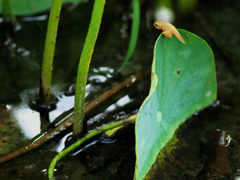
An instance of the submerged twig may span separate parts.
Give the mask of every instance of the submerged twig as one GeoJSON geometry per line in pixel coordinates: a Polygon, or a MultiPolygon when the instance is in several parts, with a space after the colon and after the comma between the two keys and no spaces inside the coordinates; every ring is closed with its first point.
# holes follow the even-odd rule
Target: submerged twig
{"type": "MultiPolygon", "coordinates": [[[[56,127],[54,129],[42,136],[38,139],[27,145],[15,151],[0,158],[0,164],[24,154],[44,144],[55,137],[73,124],[73,116],[70,116],[70,117],[56,127]]],[[[109,90],[105,92],[85,106],[84,114],[85,112],[85,114],[89,112],[97,106],[108,99],[121,90],[134,82],[138,79],[140,79],[147,75],[151,71],[145,71],[145,72],[134,75],[133,75],[124,81],[119,84],[118,84],[109,90]]]]}
{"type": "Polygon", "coordinates": [[[111,123],[100,128],[98,128],[90,132],[86,135],[71,145],[54,157],[54,159],[52,160],[48,170],[48,178],[51,180],[55,179],[54,178],[54,171],[55,167],[59,160],[64,157],[82,144],[88,140],[92,138],[109,130],[125,125],[131,123],[135,123],[136,117],[136,113],[128,118],[120,121],[111,123]]]}

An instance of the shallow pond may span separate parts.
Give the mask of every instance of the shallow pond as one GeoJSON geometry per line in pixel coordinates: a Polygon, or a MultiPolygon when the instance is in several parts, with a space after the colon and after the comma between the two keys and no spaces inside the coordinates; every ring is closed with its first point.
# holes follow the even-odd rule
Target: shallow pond
{"type": "MultiPolygon", "coordinates": [[[[177,133],[179,141],[176,150],[166,157],[164,165],[156,164],[149,176],[153,179],[233,179],[240,178],[240,145],[239,136],[240,124],[239,120],[240,114],[240,78],[239,74],[240,62],[239,30],[240,2],[211,0],[211,1],[199,1],[196,12],[183,16],[177,16],[176,26],[190,31],[205,39],[214,50],[218,84],[218,101],[210,107],[189,118],[179,129],[177,133]],[[223,173],[213,173],[212,169],[220,152],[220,157],[225,157],[224,163],[220,163],[223,173]],[[219,140],[219,132],[226,132],[226,137],[231,142],[222,148],[217,145],[219,140]]],[[[17,17],[21,28],[13,30],[1,21],[0,28],[0,80],[1,84],[0,93],[0,156],[3,156],[25,145],[45,131],[52,127],[51,123],[64,112],[70,112],[74,102],[73,92],[79,57],[85,39],[92,8],[92,2],[87,2],[77,6],[68,5],[63,7],[59,29],[53,73],[53,83],[52,92],[56,102],[56,108],[47,115],[34,111],[34,106],[39,90],[39,79],[47,19],[47,13],[38,14],[30,17],[17,17]]],[[[142,1],[141,28],[137,47],[133,57],[121,73],[116,73],[124,59],[127,49],[131,26],[131,13],[128,2],[107,2],[100,33],[92,59],[88,80],[86,101],[90,102],[103,92],[133,74],[143,71],[151,66],[154,42],[160,33],[152,27],[153,4],[146,1],[142,1]]],[[[55,174],[56,179],[133,179],[135,162],[135,151],[134,126],[130,125],[112,137],[100,136],[86,143],[58,163],[55,174]]],[[[0,172],[0,179],[47,179],[47,170],[52,158],[66,146],[70,144],[71,127],[49,142],[37,149],[1,165],[0,172]]],[[[138,80],[86,115],[87,124],[89,129],[118,119],[127,117],[137,112],[148,92],[150,84],[150,76],[146,76],[144,79],[138,80]]]]}

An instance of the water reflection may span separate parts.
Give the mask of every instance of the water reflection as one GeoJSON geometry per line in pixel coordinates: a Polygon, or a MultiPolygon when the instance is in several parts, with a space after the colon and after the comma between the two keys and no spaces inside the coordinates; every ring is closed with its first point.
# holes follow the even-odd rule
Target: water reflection
{"type": "Polygon", "coordinates": [[[57,108],[49,113],[49,122],[44,121],[46,122],[41,121],[41,117],[40,113],[29,108],[29,106],[25,103],[29,101],[29,97],[33,98],[36,93],[37,93],[38,89],[31,89],[21,93],[21,98],[22,102],[20,105],[12,106],[8,106],[14,119],[17,123],[21,129],[26,138],[31,139],[43,131],[46,130],[44,125],[47,123],[47,126],[52,122],[59,116],[64,112],[72,108],[74,104],[74,96],[66,96],[62,94],[56,97],[59,99],[59,100],[57,104],[57,108]]]}
{"type": "Polygon", "coordinates": [[[100,75],[94,75],[90,77],[89,78],[90,81],[95,81],[97,83],[103,83],[108,79],[104,76],[100,75]]]}
{"type": "Polygon", "coordinates": [[[40,15],[38,16],[26,16],[21,19],[22,20],[28,22],[42,21],[47,19],[48,17],[48,15],[40,15]]]}
{"type": "Polygon", "coordinates": [[[65,141],[66,141],[68,137],[72,135],[72,131],[71,133],[69,133],[63,137],[55,147],[54,150],[55,151],[58,153],[60,153],[65,147],[65,141]]]}
{"type": "Polygon", "coordinates": [[[127,104],[133,101],[133,99],[132,101],[128,95],[127,95],[125,96],[120,99],[114,104],[110,105],[106,110],[106,112],[110,112],[115,110],[120,107],[122,107],[127,104]]]}
{"type": "Polygon", "coordinates": [[[97,144],[98,143],[107,144],[116,142],[116,139],[109,139],[102,137],[98,138],[100,139],[95,140],[88,144],[84,146],[84,147],[73,153],[73,156],[75,156],[82,152],[88,148],[97,144]]]}
{"type": "MultiPolygon", "coordinates": [[[[119,108],[123,107],[128,104],[134,101],[134,99],[132,99],[128,96],[130,95],[126,95],[120,99],[115,103],[112,104],[108,107],[107,107],[105,111],[96,115],[92,118],[87,121],[87,124],[90,125],[94,123],[95,122],[99,122],[105,118],[106,118],[106,116],[110,113],[115,111],[119,108]]],[[[129,117],[123,112],[120,112],[116,115],[120,117],[115,117],[115,119],[120,119],[129,117]]]]}
{"type": "Polygon", "coordinates": [[[41,131],[40,125],[41,127],[41,125],[39,113],[30,109],[27,105],[21,105],[12,109],[12,114],[14,118],[17,122],[23,133],[24,133],[25,137],[30,139],[34,137],[40,133],[41,131]]]}
{"type": "Polygon", "coordinates": [[[236,171],[235,176],[234,180],[240,180],[240,169],[237,169],[237,173],[236,171]]]}
{"type": "MultiPolygon", "coordinates": [[[[17,123],[21,129],[26,138],[31,139],[35,137],[46,130],[52,122],[65,112],[69,111],[74,105],[74,90],[73,86],[69,86],[73,89],[70,89],[71,93],[66,93],[64,94],[62,90],[67,87],[64,85],[53,85],[51,91],[54,96],[57,97],[57,101],[56,108],[52,111],[49,112],[47,121],[42,117],[40,113],[31,109],[28,105],[30,103],[35,102],[38,97],[39,92],[38,88],[29,89],[24,91],[20,94],[21,103],[18,105],[9,106],[12,115],[17,123]]],[[[94,81],[98,82],[96,86],[89,84],[86,87],[86,98],[90,94],[94,92],[98,91],[98,83],[102,83],[108,80],[110,78],[106,75],[113,73],[113,69],[106,67],[102,67],[93,70],[94,73],[89,77],[89,81],[94,81]]],[[[121,107],[128,103],[133,101],[126,95],[108,108],[106,110],[99,118],[101,118],[106,112],[110,112],[115,110],[119,107],[121,107]]],[[[61,151],[62,147],[58,147],[59,151],[61,151]]]]}
{"type": "Polygon", "coordinates": [[[74,96],[70,96],[60,95],[59,97],[58,95],[59,102],[58,100],[57,107],[53,112],[52,110],[49,114],[49,120],[51,123],[59,116],[64,112],[69,110],[70,109],[74,106],[74,96]]]}

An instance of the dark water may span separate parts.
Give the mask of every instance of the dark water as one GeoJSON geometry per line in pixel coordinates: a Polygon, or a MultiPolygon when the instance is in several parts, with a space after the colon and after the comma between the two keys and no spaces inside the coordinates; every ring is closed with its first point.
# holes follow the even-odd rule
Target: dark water
{"type": "MultiPolygon", "coordinates": [[[[238,31],[240,27],[239,16],[240,3],[231,1],[211,1],[199,1],[198,10],[211,26],[216,35],[215,42],[210,37],[198,19],[194,15],[177,16],[176,26],[191,31],[205,39],[214,50],[217,71],[218,87],[218,101],[216,107],[210,107],[198,113],[183,124],[178,132],[179,143],[177,148],[172,155],[167,155],[164,165],[158,166],[150,175],[151,179],[236,179],[240,174],[240,140],[239,136],[240,124],[239,120],[240,114],[240,79],[238,70],[240,66],[239,58],[240,56],[239,35],[238,31]],[[217,129],[222,130],[231,138],[230,144],[223,148],[222,153],[227,154],[227,162],[222,166],[232,169],[228,174],[213,176],[210,170],[213,163],[213,158],[217,153],[215,133],[217,129]]],[[[28,106],[38,97],[38,89],[42,55],[46,31],[47,19],[47,14],[40,14],[33,17],[17,17],[21,28],[14,31],[3,23],[0,24],[0,148],[0,155],[2,156],[25,145],[34,137],[47,129],[52,121],[62,113],[72,108],[74,98],[71,92],[75,82],[79,57],[85,38],[91,13],[92,3],[85,3],[72,9],[72,6],[65,6],[62,13],[59,30],[54,64],[52,93],[57,99],[57,108],[49,114],[49,121],[28,106]]],[[[127,51],[131,22],[129,6],[128,2],[116,2],[107,2],[100,33],[93,56],[88,79],[87,92],[87,102],[92,100],[103,91],[134,73],[141,71],[151,66],[153,45],[159,33],[151,27],[152,20],[147,18],[146,14],[151,17],[153,5],[147,1],[143,3],[140,35],[135,55],[121,74],[114,74],[121,64],[127,51]]],[[[134,127],[130,126],[112,138],[98,137],[88,142],[58,163],[55,174],[57,179],[133,179],[135,160],[134,127]]],[[[0,179],[47,179],[47,169],[53,157],[64,148],[66,139],[71,135],[71,128],[53,140],[39,148],[25,155],[10,161],[0,166],[0,179]]],[[[126,117],[137,111],[148,92],[149,82],[149,76],[125,89],[86,116],[90,128],[122,117],[126,117]]]]}

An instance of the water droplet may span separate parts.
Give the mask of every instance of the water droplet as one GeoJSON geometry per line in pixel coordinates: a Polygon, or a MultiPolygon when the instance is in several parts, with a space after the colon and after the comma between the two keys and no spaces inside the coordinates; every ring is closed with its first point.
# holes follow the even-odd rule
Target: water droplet
{"type": "Polygon", "coordinates": [[[207,97],[211,95],[211,91],[210,90],[206,92],[205,96],[207,97]]]}
{"type": "Polygon", "coordinates": [[[162,119],[162,114],[159,110],[157,113],[157,120],[159,123],[162,119]]]}

